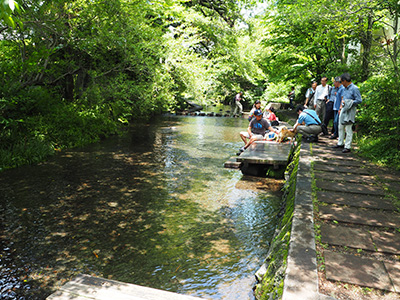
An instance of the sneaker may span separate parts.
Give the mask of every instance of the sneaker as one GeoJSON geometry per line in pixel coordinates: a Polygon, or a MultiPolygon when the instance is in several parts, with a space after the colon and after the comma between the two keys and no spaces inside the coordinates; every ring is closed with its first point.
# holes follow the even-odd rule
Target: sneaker
{"type": "Polygon", "coordinates": [[[338,145],[331,147],[334,148],[336,149],[339,148],[344,148],[344,145],[338,145]]]}
{"type": "Polygon", "coordinates": [[[342,153],[347,153],[351,152],[351,149],[345,148],[342,150],[342,153]]]}

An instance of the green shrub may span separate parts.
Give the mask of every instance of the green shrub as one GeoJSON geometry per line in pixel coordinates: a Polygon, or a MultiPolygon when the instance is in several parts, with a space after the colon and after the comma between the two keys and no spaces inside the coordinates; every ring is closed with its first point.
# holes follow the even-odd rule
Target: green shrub
{"type": "Polygon", "coordinates": [[[361,154],[381,164],[400,168],[400,84],[399,79],[395,76],[387,76],[391,74],[386,74],[386,76],[381,75],[372,77],[363,83],[360,87],[363,101],[359,108],[359,112],[357,116],[357,121],[360,130],[359,134],[358,143],[360,147],[361,154]]]}

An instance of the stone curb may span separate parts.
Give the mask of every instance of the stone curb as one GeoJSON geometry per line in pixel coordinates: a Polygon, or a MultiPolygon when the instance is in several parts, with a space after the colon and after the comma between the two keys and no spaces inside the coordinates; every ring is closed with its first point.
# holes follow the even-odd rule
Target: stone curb
{"type": "Polygon", "coordinates": [[[287,268],[285,274],[283,293],[282,300],[334,300],[336,299],[325,295],[319,294],[317,264],[316,255],[313,212],[311,166],[312,159],[310,153],[310,144],[302,144],[301,146],[298,169],[295,195],[294,206],[294,210],[288,256],[287,261],[287,268]]]}

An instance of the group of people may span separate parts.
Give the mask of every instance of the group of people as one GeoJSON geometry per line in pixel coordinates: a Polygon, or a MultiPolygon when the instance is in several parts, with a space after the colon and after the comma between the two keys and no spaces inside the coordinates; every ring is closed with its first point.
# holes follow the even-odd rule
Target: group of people
{"type": "Polygon", "coordinates": [[[249,125],[246,131],[240,132],[240,136],[245,145],[239,149],[238,155],[246,149],[255,141],[265,139],[265,135],[267,131],[278,134],[278,129],[272,127],[280,124],[274,112],[274,110],[271,106],[267,106],[264,112],[261,109],[261,103],[258,99],[254,104],[249,114],[248,121],[249,119],[249,125]]]}
{"type": "Polygon", "coordinates": [[[345,153],[351,152],[351,146],[353,135],[353,125],[355,122],[356,108],[362,101],[361,95],[358,87],[352,83],[351,77],[349,73],[344,73],[339,77],[335,77],[333,81],[333,86],[327,85],[328,77],[321,77],[321,84],[317,86],[317,82],[313,82],[311,88],[307,89],[305,104],[304,102],[305,111],[309,113],[313,111],[318,118],[319,123],[322,120],[326,127],[327,127],[331,119],[333,123],[330,139],[338,139],[338,142],[335,148],[343,148],[342,152],[345,153]]]}
{"type": "MultiPolygon", "coordinates": [[[[334,78],[333,87],[327,84],[328,80],[327,77],[322,77],[320,86],[317,82],[313,82],[311,87],[307,91],[304,105],[299,105],[296,109],[298,116],[297,122],[291,131],[295,133],[299,133],[306,137],[315,136],[317,140],[317,136],[322,132],[322,122],[327,127],[331,119],[333,122],[330,139],[338,139],[338,143],[333,148],[342,148],[343,153],[351,152],[351,147],[353,135],[353,129],[352,127],[355,122],[356,108],[362,101],[361,95],[358,87],[352,83],[351,77],[349,73],[345,73],[338,77],[334,78]]],[[[239,149],[239,154],[249,147],[254,141],[263,139],[267,131],[278,134],[278,130],[271,126],[276,126],[277,119],[271,108],[267,109],[263,119],[261,108],[261,101],[256,101],[250,113],[249,119],[250,123],[247,132],[241,132],[240,135],[245,145],[239,149]]]]}

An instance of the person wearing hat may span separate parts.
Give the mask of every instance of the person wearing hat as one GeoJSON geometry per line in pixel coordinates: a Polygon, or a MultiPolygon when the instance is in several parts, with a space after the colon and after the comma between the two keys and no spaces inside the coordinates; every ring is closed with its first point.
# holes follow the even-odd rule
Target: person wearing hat
{"type": "Polygon", "coordinates": [[[246,149],[255,141],[259,140],[263,140],[266,130],[270,130],[270,131],[275,133],[278,134],[277,130],[273,128],[267,120],[263,118],[263,115],[262,111],[258,109],[254,111],[255,119],[251,120],[250,122],[246,132],[241,132],[240,135],[245,145],[239,149],[238,156],[241,153],[246,149]],[[248,137],[249,141],[246,141],[248,137]]]}

